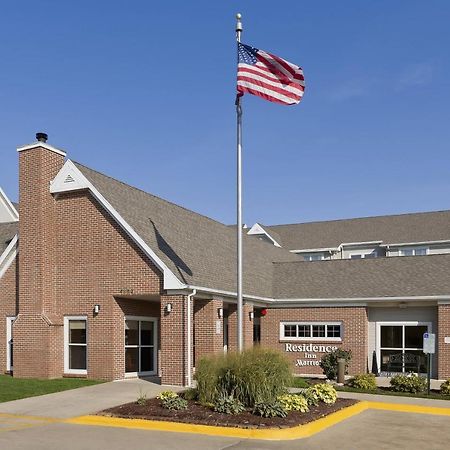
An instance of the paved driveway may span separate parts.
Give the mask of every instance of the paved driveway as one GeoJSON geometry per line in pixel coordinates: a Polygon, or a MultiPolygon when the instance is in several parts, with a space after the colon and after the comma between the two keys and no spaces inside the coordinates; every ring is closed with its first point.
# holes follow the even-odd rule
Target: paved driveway
{"type": "Polygon", "coordinates": [[[239,439],[137,430],[74,425],[59,423],[47,423],[35,420],[15,422],[14,419],[0,418],[0,449],[17,450],[78,450],[97,449],[120,450],[130,448],[160,450],[217,450],[221,449],[234,450],[258,450],[275,449],[280,450],[307,449],[311,450],[326,449],[350,450],[393,449],[417,449],[448,450],[450,440],[450,417],[374,410],[368,410],[309,438],[303,440],[279,442],[243,440],[239,439]]]}

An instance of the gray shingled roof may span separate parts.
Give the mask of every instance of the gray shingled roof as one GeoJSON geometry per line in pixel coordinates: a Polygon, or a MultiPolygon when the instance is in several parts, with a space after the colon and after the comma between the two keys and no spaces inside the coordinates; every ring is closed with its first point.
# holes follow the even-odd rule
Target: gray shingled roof
{"type": "Polygon", "coordinates": [[[348,259],[311,262],[275,263],[274,294],[275,298],[344,298],[377,297],[450,295],[450,254],[435,255],[354,260],[348,259]]]}
{"type": "Polygon", "coordinates": [[[275,238],[274,232],[281,238],[280,245],[289,250],[324,248],[336,247],[342,243],[381,241],[385,244],[433,241],[450,239],[450,211],[429,212],[349,219],[284,225],[264,226],[265,230],[275,238]]]}
{"type": "Polygon", "coordinates": [[[0,223],[0,255],[2,254],[7,247],[9,243],[14,237],[18,232],[18,222],[12,222],[10,223],[0,223]]]}
{"type": "MultiPolygon", "coordinates": [[[[86,167],[78,163],[74,163],[77,167],[180,280],[187,284],[234,292],[236,292],[236,256],[235,229],[130,186],[86,167]]],[[[244,235],[244,291],[246,295],[272,296],[273,276],[273,261],[298,261],[299,257],[265,242],[244,235]]]]}

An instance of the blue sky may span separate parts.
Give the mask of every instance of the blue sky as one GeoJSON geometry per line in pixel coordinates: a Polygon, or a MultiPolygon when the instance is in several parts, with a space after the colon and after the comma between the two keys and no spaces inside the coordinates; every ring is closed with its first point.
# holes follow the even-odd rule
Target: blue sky
{"type": "Polygon", "coordinates": [[[33,141],[36,130],[49,133],[49,143],[67,150],[68,157],[169,200],[226,223],[235,223],[235,56],[234,16],[239,10],[243,15],[243,42],[270,51],[304,67],[307,88],[302,103],[295,108],[274,104],[246,95],[244,99],[244,222],[271,224],[443,209],[450,209],[450,57],[450,1],[351,1],[291,2],[283,9],[266,0],[181,1],[107,0],[67,2],[42,0],[6,2],[2,6],[0,92],[1,169],[0,184],[13,200],[17,198],[17,146],[33,141]]]}

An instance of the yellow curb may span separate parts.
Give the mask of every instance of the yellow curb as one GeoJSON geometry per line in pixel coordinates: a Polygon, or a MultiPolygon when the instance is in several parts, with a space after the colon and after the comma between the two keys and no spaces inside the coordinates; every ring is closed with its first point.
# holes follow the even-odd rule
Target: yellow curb
{"type": "Polygon", "coordinates": [[[82,416],[66,420],[65,423],[95,426],[118,427],[124,428],[171,432],[193,433],[213,436],[232,437],[249,439],[272,440],[290,440],[308,437],[313,435],[367,409],[367,402],[359,402],[359,403],[343,409],[310,423],[290,428],[280,429],[249,429],[202,425],[173,422],[157,421],[142,419],[132,419],[98,416],[82,416]]]}
{"type": "Polygon", "coordinates": [[[450,416],[450,408],[440,407],[425,406],[405,404],[399,404],[379,402],[373,402],[369,401],[368,409],[388,410],[393,411],[410,413],[427,414],[435,415],[450,416]]]}
{"type": "Polygon", "coordinates": [[[56,418],[41,416],[37,416],[18,414],[4,413],[0,413],[0,418],[19,419],[33,420],[45,422],[49,422],[51,423],[64,421],[64,419],[60,419],[56,418]]]}

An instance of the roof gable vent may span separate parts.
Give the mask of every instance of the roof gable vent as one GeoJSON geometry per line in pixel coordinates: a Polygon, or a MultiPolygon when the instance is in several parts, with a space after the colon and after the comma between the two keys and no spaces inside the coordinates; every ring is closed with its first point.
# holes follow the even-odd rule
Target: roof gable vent
{"type": "Polygon", "coordinates": [[[64,183],[73,183],[75,180],[69,173],[64,180],[64,183]]]}

